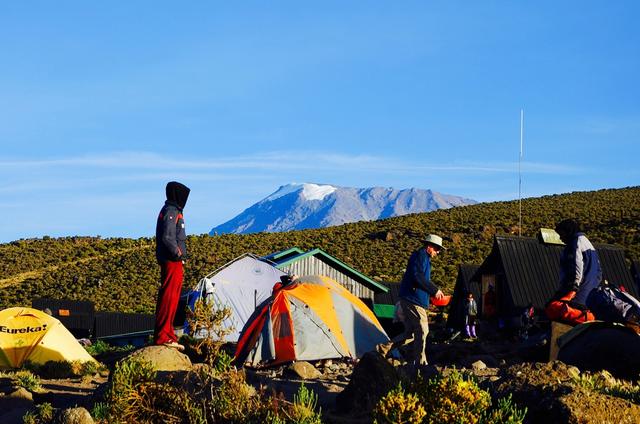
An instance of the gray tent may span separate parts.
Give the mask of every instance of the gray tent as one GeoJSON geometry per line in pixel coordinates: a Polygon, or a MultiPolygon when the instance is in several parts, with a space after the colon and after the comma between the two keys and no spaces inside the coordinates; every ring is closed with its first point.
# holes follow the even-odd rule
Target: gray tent
{"type": "Polygon", "coordinates": [[[274,284],[280,281],[280,277],[286,274],[273,266],[251,254],[244,254],[204,277],[194,289],[204,299],[210,304],[212,308],[229,307],[233,314],[223,325],[232,332],[226,337],[226,341],[237,341],[241,330],[258,305],[265,301],[271,294],[274,284]]]}

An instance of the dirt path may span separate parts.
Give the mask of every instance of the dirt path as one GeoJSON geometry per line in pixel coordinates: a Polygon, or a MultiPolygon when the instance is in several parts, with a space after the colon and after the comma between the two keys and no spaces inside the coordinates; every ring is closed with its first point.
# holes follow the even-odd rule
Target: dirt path
{"type": "MultiPolygon", "coordinates": [[[[33,401],[25,401],[21,399],[15,400],[11,406],[5,404],[0,409],[0,423],[5,424],[19,424],[23,423],[23,416],[29,411],[33,411],[35,405],[40,405],[44,403],[50,403],[54,409],[63,409],[81,406],[88,410],[92,409],[94,393],[97,389],[107,381],[107,378],[97,375],[93,377],[83,378],[53,379],[40,379],[41,388],[37,391],[32,393],[33,401]]],[[[6,377],[0,384],[5,384],[3,392],[9,392],[15,388],[9,389],[6,387],[8,383],[6,377]]]]}
{"type": "Polygon", "coordinates": [[[11,276],[0,280],[0,289],[2,288],[21,283],[26,280],[40,277],[47,273],[54,272],[61,268],[103,259],[108,256],[114,256],[148,248],[152,245],[145,245],[119,250],[107,255],[103,255],[93,256],[72,261],[70,261],[48,266],[44,268],[32,271],[28,271],[11,276]]]}

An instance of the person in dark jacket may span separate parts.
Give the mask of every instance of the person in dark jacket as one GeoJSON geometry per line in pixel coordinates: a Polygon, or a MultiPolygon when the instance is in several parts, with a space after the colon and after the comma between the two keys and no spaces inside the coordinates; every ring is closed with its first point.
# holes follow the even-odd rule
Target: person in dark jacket
{"type": "Polygon", "coordinates": [[[589,294],[600,285],[602,278],[602,271],[597,252],[591,243],[581,231],[579,224],[575,219],[565,219],[557,224],[555,230],[565,244],[560,260],[560,279],[558,289],[545,308],[545,314],[551,320],[564,322],[573,325],[594,320],[595,316],[589,309],[589,294]]]}
{"type": "Polygon", "coordinates": [[[438,299],[442,299],[444,295],[440,289],[430,279],[431,265],[431,260],[443,249],[442,238],[436,235],[430,234],[423,241],[423,247],[413,252],[409,259],[406,270],[400,285],[399,293],[405,331],[400,337],[394,338],[391,345],[378,349],[382,353],[390,351],[395,347],[404,345],[413,337],[413,341],[407,350],[406,359],[413,366],[427,365],[426,348],[426,341],[429,330],[427,313],[430,296],[434,296],[438,299]]]}
{"type": "Polygon", "coordinates": [[[561,239],[566,245],[562,253],[560,261],[560,278],[559,291],[567,293],[572,291],[576,294],[571,300],[575,303],[585,305],[590,292],[595,288],[599,286],[602,279],[602,271],[598,255],[594,247],[581,230],[578,222],[572,219],[566,219],[557,224],[556,231],[560,236],[561,239]]]}
{"type": "Polygon", "coordinates": [[[178,182],[172,181],[166,185],[166,201],[157,218],[156,233],[156,257],[161,269],[161,284],[158,294],[155,317],[154,344],[168,346],[183,350],[183,346],[178,343],[173,327],[173,323],[183,283],[183,264],[187,257],[186,236],[183,212],[190,192],[189,188],[178,182]]]}

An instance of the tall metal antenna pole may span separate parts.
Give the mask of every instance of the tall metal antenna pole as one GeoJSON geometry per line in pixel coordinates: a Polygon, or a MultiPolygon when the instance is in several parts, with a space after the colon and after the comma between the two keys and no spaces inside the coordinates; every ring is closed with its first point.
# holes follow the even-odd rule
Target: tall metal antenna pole
{"type": "Polygon", "coordinates": [[[519,227],[518,225],[519,231],[519,236],[522,236],[522,198],[521,200],[522,189],[521,191],[522,186],[521,165],[523,154],[523,132],[524,116],[524,112],[521,108],[520,121],[520,143],[519,166],[518,168],[519,174],[519,227]]]}

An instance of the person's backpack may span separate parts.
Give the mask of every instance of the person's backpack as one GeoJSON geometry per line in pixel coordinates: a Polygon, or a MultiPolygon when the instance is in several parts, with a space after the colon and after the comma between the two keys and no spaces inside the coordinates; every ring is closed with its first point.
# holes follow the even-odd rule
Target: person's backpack
{"type": "Polygon", "coordinates": [[[640,319],[640,302],[629,294],[610,284],[605,281],[604,283],[592,290],[587,299],[587,304],[598,320],[613,322],[632,322],[637,324],[640,319]]]}
{"type": "Polygon", "coordinates": [[[571,291],[558,298],[554,298],[548,302],[545,308],[545,313],[550,320],[563,322],[571,325],[575,325],[595,320],[595,316],[590,309],[586,306],[572,301],[576,294],[576,291],[571,291]]]}

